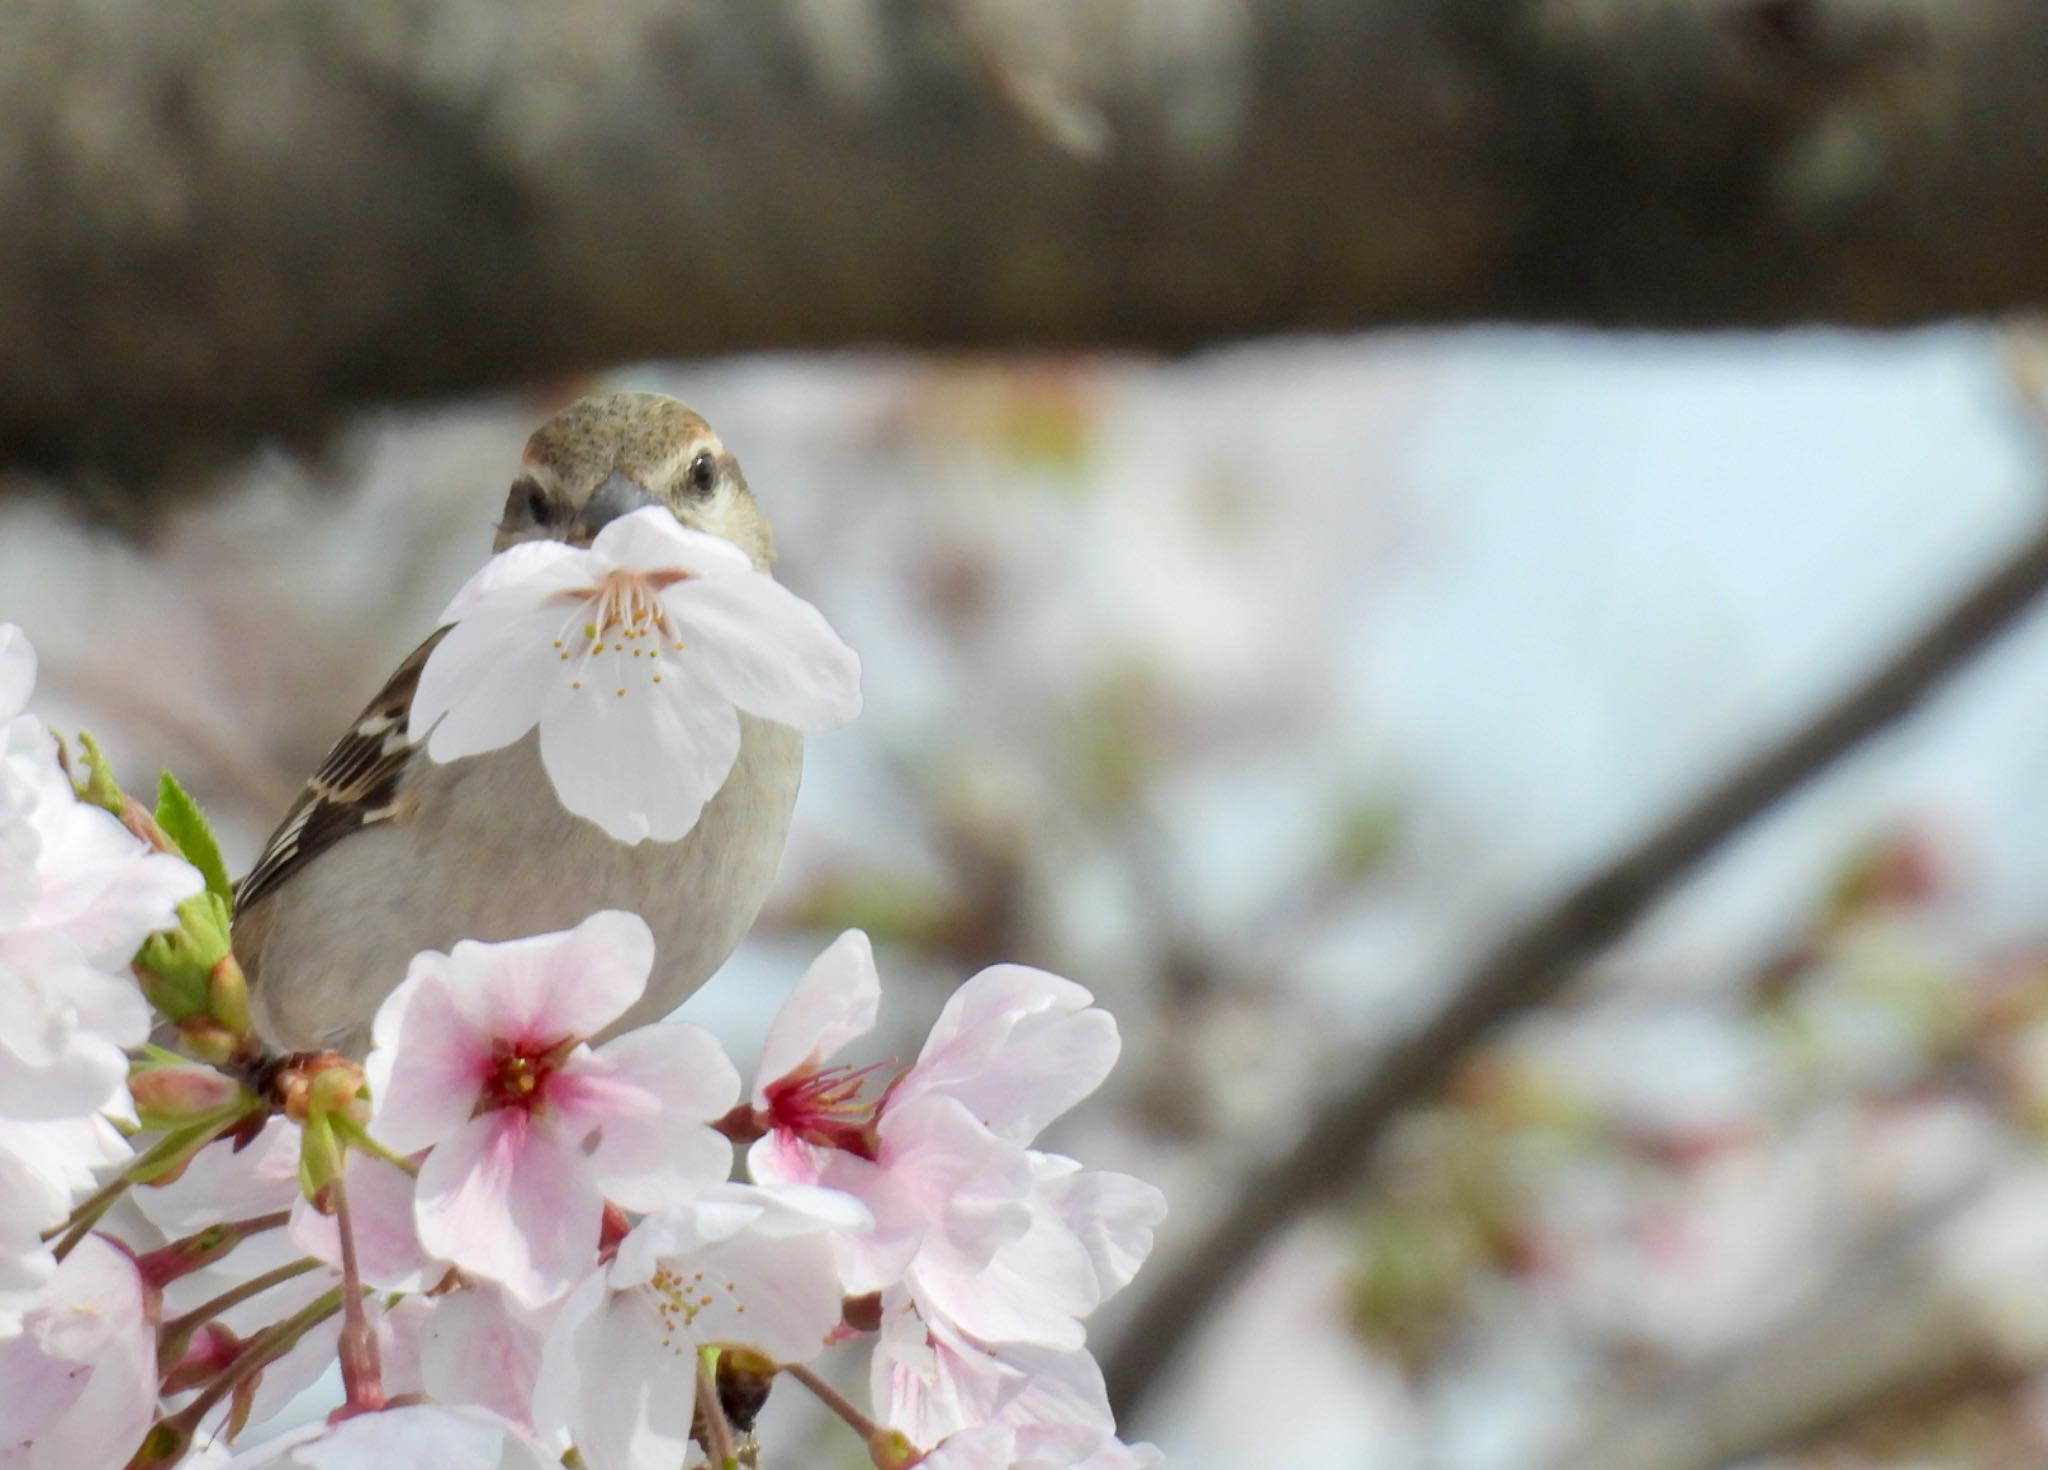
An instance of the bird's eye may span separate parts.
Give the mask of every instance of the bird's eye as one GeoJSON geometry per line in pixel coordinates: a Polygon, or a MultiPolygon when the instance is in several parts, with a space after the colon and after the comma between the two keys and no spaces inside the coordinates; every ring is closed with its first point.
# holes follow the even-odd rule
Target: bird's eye
{"type": "Polygon", "coordinates": [[[701,496],[709,494],[716,484],[718,472],[716,458],[710,451],[702,451],[693,458],[688,468],[687,477],[688,487],[692,493],[701,496]]]}
{"type": "Polygon", "coordinates": [[[507,499],[504,522],[506,528],[522,525],[546,525],[552,517],[553,505],[546,491],[536,481],[524,479],[513,485],[507,499]]]}

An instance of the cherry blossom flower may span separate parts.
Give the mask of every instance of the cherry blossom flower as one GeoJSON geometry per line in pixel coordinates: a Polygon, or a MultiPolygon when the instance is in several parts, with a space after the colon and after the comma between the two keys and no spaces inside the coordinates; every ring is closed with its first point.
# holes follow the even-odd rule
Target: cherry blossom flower
{"type": "MultiPolygon", "coordinates": [[[[409,1326],[421,1389],[440,1401],[474,1403],[490,1409],[528,1432],[534,1427],[533,1400],[541,1367],[546,1333],[561,1310],[561,1304],[537,1310],[526,1309],[506,1293],[480,1282],[432,1299],[431,1306],[409,1326]]],[[[386,1381],[390,1392],[391,1370],[387,1354],[386,1381]]],[[[423,1302],[415,1296],[407,1304],[423,1302]]]]}
{"type": "Polygon", "coordinates": [[[834,1191],[798,1187],[764,1188],[730,1183],[711,1191],[689,1208],[648,1217],[625,1238],[610,1269],[582,1283],[564,1307],[548,1343],[536,1412],[542,1425],[563,1427],[592,1470],[628,1470],[646,1463],[679,1464],[688,1443],[694,1406],[696,1354],[704,1346],[743,1346],[775,1362],[805,1362],[822,1351],[842,1319],[842,1296],[830,1240],[870,1223],[860,1203],[834,1191]]]}
{"type": "Polygon", "coordinates": [[[157,1373],[155,1334],[145,1315],[144,1287],[130,1257],[112,1243],[90,1235],[69,1254],[23,1318],[20,1333],[0,1343],[0,1465],[9,1470],[116,1470],[127,1463],[155,1414],[157,1373]]]}
{"type": "Polygon", "coordinates": [[[986,968],[969,979],[948,999],[918,1058],[893,1091],[890,1102],[897,1107],[931,1095],[953,1097],[1002,1138],[1021,1145],[1030,1143],[1045,1127],[1099,1087],[1116,1061],[1121,1046],[1114,1018],[1095,1006],[1086,988],[1043,970],[1003,963],[986,968]]]}
{"type": "Polygon", "coordinates": [[[448,761],[505,747],[538,725],[541,760],[564,806],[623,842],[680,839],[728,775],[740,749],[738,710],[810,733],[846,723],[860,712],[859,662],[815,609],[756,568],[746,554],[720,538],[684,528],[662,507],[649,507],[609,523],[586,551],[555,541],[526,542],[499,554],[454,596],[441,621],[453,625],[427,660],[410,713],[409,729],[435,760],[448,761]]]}
{"type": "Polygon", "coordinates": [[[927,1322],[903,1289],[885,1294],[879,1335],[870,1364],[871,1397],[883,1422],[919,1444],[932,1445],[960,1431],[980,1424],[1005,1423],[1014,1427],[1051,1423],[1086,1425],[1109,1433],[1115,1426],[1101,1370],[1091,1355],[1081,1350],[1062,1352],[1022,1343],[993,1347],[974,1341],[947,1322],[927,1322]]]}
{"type": "MultiPolygon", "coordinates": [[[[1021,1146],[1098,1086],[1115,1063],[1120,1045],[1114,1019],[1094,1005],[1087,989],[1055,975],[1025,966],[997,965],[975,974],[949,999],[916,1061],[887,1091],[879,1119],[927,1097],[952,1097],[997,1137],[1021,1146]]],[[[749,1166],[758,1178],[804,1179],[822,1166],[825,1150],[872,1152],[878,1140],[861,1132],[875,1110],[860,1101],[860,1083],[873,1069],[826,1065],[839,1049],[872,1029],[878,1008],[879,982],[867,936],[848,930],[811,964],[772,1024],[762,1055],[753,1102],[765,1131],[749,1153],[749,1166]]]]}
{"type": "Polygon", "coordinates": [[[388,1147],[405,1154],[432,1148],[419,1173],[416,1212],[420,1239],[430,1253],[504,1286],[524,1304],[537,1305],[565,1292],[594,1260],[605,1201],[639,1212],[687,1202],[729,1171],[731,1146],[708,1125],[739,1093],[738,1075],[712,1036],[685,1022],[647,1026],[593,1049],[584,1041],[628,1009],[643,991],[655,957],[652,934],[638,916],[605,910],[566,932],[497,944],[461,942],[448,954],[423,952],[377,1015],[367,1072],[376,1102],[372,1131],[388,1147]]]}
{"type": "MultiPolygon", "coordinates": [[[[350,1153],[343,1177],[361,1281],[388,1291],[418,1291],[431,1284],[442,1272],[420,1239],[416,1215],[416,1181],[390,1162],[359,1153],[350,1153]]],[[[293,1251],[313,1256],[338,1270],[342,1264],[337,1219],[316,1210],[302,1194],[293,1203],[289,1237],[293,1251]]]]}
{"type": "Polygon", "coordinates": [[[128,1066],[122,1050],[147,1038],[151,1015],[125,967],[145,936],[174,922],[176,904],[200,891],[201,875],[180,859],[151,851],[108,813],[78,800],[57,760],[55,743],[39,720],[23,712],[36,675],[33,651],[18,628],[0,624],[0,1116],[24,1119],[75,1118],[108,1105],[118,1094],[128,1066]]]}
{"type": "Polygon", "coordinates": [[[748,1164],[756,1178],[811,1179],[823,1165],[825,1148],[872,1151],[876,1141],[866,1132],[872,1107],[862,1101],[862,1085],[874,1069],[826,1065],[840,1048],[872,1030],[879,1010],[880,984],[868,935],[848,929],[812,962],[777,1014],[764,1041],[752,1103],[766,1130],[748,1164]]]}
{"type": "Polygon", "coordinates": [[[0,1338],[10,1337],[18,1325],[18,1314],[32,1304],[32,1294],[51,1278],[56,1267],[41,1233],[62,1221],[75,1203],[97,1185],[94,1171],[127,1161],[131,1151],[113,1127],[96,1115],[71,1119],[23,1122],[0,1117],[0,1338]]]}
{"type": "Polygon", "coordinates": [[[748,1152],[755,1179],[826,1184],[857,1195],[876,1217],[875,1230],[837,1243],[844,1283],[855,1294],[906,1283],[925,1316],[986,1342],[1030,1342],[1065,1351],[1081,1346],[1083,1318],[1131,1277],[1165,1208],[1159,1192],[1124,1175],[1084,1174],[1075,1163],[1026,1149],[1038,1131],[1100,1085],[1120,1049],[1115,1023],[1082,986],[1042,971],[1014,965],[991,966],[970,979],[947,1003],[915,1063],[890,1087],[869,1121],[857,1099],[860,1073],[824,1065],[836,1049],[871,1026],[878,984],[864,937],[846,934],[811,966],[771,1028],[755,1094],[756,1118],[767,1130],[748,1152]]]}
{"type": "Polygon", "coordinates": [[[316,1423],[234,1458],[228,1470],[257,1470],[261,1467],[302,1467],[306,1470],[547,1470],[549,1462],[514,1424],[476,1405],[415,1404],[349,1417],[335,1424],[316,1423]]]}

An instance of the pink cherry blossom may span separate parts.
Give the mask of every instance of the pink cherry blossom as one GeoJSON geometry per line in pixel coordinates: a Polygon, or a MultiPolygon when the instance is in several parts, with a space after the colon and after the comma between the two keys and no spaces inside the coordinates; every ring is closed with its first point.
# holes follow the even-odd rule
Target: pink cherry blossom
{"type": "Polygon", "coordinates": [[[766,1130],[748,1154],[755,1179],[824,1184],[851,1192],[871,1208],[876,1229],[838,1243],[844,1285],[855,1294],[905,1283],[925,1316],[985,1342],[1028,1342],[1069,1351],[1083,1342],[1082,1321],[1137,1268],[1165,1206],[1156,1190],[1121,1175],[1084,1175],[1074,1163],[1027,1149],[1039,1130],[1101,1084],[1119,1052],[1117,1027],[1083,987],[1043,971],[1006,964],[978,972],[948,1002],[914,1064],[868,1109],[857,1100],[860,1073],[826,1065],[836,1049],[872,1025],[877,984],[864,935],[843,935],[807,972],[771,1028],[754,1097],[757,1124],[766,1130]]]}
{"type": "Polygon", "coordinates": [[[1155,1227],[1164,1218],[1167,1203],[1156,1188],[1123,1174],[1081,1170],[1074,1160],[1028,1151],[1032,1185],[1024,1203],[1030,1219],[1024,1231],[1005,1241],[982,1263],[956,1252],[926,1249],[904,1276],[927,1317],[952,1323],[962,1331],[983,1341],[1034,1343],[1057,1349],[1078,1349],[1085,1337],[1082,1321],[1129,1280],[1150,1251],[1155,1227]]]}
{"type": "Polygon", "coordinates": [[[117,1470],[126,1464],[152,1419],[156,1404],[156,1348],[154,1332],[145,1315],[144,1287],[129,1255],[97,1236],[83,1239],[60,1266],[23,1317],[19,1334],[0,1342],[0,1464],[6,1470],[117,1470]]]}
{"type": "Polygon", "coordinates": [[[738,1076],[712,1036],[693,1025],[670,1023],[641,1028],[593,1050],[584,1040],[623,1013],[643,991],[655,955],[651,932],[638,916],[606,910],[566,932],[497,944],[463,942],[450,953],[425,952],[378,1013],[367,1071],[376,1101],[372,1130],[387,1147],[408,1154],[431,1148],[418,1179],[417,1216],[420,1238],[429,1253],[506,1287],[520,1302],[535,1306],[565,1292],[594,1262],[605,1201],[641,1212],[688,1201],[730,1169],[730,1146],[706,1124],[724,1112],[739,1092],[738,1076]]]}
{"type": "Polygon", "coordinates": [[[862,1100],[863,1084],[875,1069],[827,1065],[839,1049],[873,1029],[879,1008],[880,983],[868,937],[859,930],[847,930],[813,961],[780,1009],[763,1044],[752,1102],[765,1132],[749,1162],[757,1178],[778,1178],[786,1182],[814,1177],[823,1164],[826,1150],[841,1148],[872,1152],[875,1141],[868,1133],[872,1105],[862,1100]]]}
{"type": "Polygon", "coordinates": [[[1091,994],[1084,987],[1044,971],[1006,963],[986,968],[969,979],[948,1001],[916,1061],[895,1088],[890,1101],[899,1106],[928,1095],[952,1096],[1003,1139],[1021,1145],[1029,1144],[1043,1128],[1097,1088],[1112,1069],[1121,1047],[1116,1025],[1109,1013],[1093,1006],[1091,994]]]}
{"type": "Polygon", "coordinates": [[[648,507],[607,524],[586,551],[553,541],[523,543],[499,554],[459,591],[442,615],[453,626],[427,659],[408,725],[434,760],[447,761],[504,747],[538,725],[541,759],[563,805],[623,842],[680,839],[728,775],[740,749],[738,710],[808,732],[845,724],[860,712],[859,662],[814,607],[783,588],[731,543],[682,526],[662,507],[648,507]]]}
{"type": "Polygon", "coordinates": [[[559,1304],[536,1310],[526,1309],[504,1292],[480,1283],[435,1298],[412,1326],[418,1363],[418,1378],[423,1391],[442,1401],[479,1404],[526,1430],[534,1428],[533,1404],[546,1334],[561,1309],[559,1304]]]}
{"type": "MultiPolygon", "coordinates": [[[[349,1155],[343,1177],[361,1281],[388,1291],[417,1291],[429,1286],[443,1273],[420,1239],[416,1215],[416,1181],[390,1162],[354,1151],[349,1155]]],[[[337,1218],[317,1211],[302,1194],[293,1201],[289,1239],[293,1252],[313,1256],[339,1271],[342,1261],[337,1218]]]]}
{"type": "Polygon", "coordinates": [[[948,1322],[927,1322],[903,1289],[885,1294],[881,1329],[870,1364],[871,1396],[881,1421],[920,1444],[931,1445],[974,1425],[999,1422],[1017,1426],[1050,1423],[1080,1424],[1112,1432],[1114,1423],[1101,1370],[1087,1351],[1061,1352],[1023,1343],[993,1347],[973,1341],[948,1322]]]}

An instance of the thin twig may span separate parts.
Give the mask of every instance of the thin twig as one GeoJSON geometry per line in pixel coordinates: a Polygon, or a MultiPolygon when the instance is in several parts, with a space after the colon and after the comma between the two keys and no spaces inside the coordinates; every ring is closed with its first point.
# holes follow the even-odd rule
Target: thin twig
{"type": "Polygon", "coordinates": [[[794,1379],[814,1395],[824,1405],[865,1440],[874,1436],[879,1426],[818,1373],[804,1365],[791,1363],[780,1366],[780,1372],[794,1379]]]}
{"type": "Polygon", "coordinates": [[[380,1353],[363,1307],[361,1278],[351,1212],[344,1177],[337,1176],[328,1187],[333,1205],[340,1249],[344,1296],[344,1322],[339,1345],[339,1358],[344,1381],[346,1409],[355,1413],[382,1409],[386,1402],[382,1386],[380,1353]]]}
{"type": "Polygon", "coordinates": [[[171,1351],[169,1345],[189,1336],[195,1329],[223,1313],[263,1292],[306,1273],[322,1263],[315,1258],[305,1257],[244,1281],[163,1324],[159,1332],[159,1342],[164,1346],[159,1357],[170,1366],[175,1366],[178,1353],[171,1351]]]}
{"type": "Polygon", "coordinates": [[[1138,1414],[1169,1363],[1247,1269],[1264,1243],[1303,1211],[1327,1202],[1349,1187],[1394,1118],[1438,1092],[1462,1059],[1503,1024],[1551,1000],[1592,957],[1621,937],[1672,887],[1740,830],[1839,758],[1916,708],[1931,691],[2035,606],[2048,586],[2048,527],[2042,528],[1904,644],[1891,658],[1796,729],[1717,781],[1640,840],[1527,920],[1444,990],[1450,998],[1421,1028],[1374,1057],[1354,1081],[1323,1102],[1293,1147],[1246,1179],[1229,1207],[1151,1285],[1105,1363],[1112,1401],[1124,1416],[1138,1414]]]}
{"type": "Polygon", "coordinates": [[[195,1150],[225,1130],[236,1120],[224,1119],[211,1126],[203,1142],[200,1130],[189,1128],[168,1133],[141,1154],[133,1158],[120,1173],[75,1208],[63,1223],[43,1233],[45,1240],[62,1231],[62,1237],[52,1251],[53,1257],[61,1262],[99,1220],[142,1175],[187,1149],[195,1150]]]}
{"type": "Polygon", "coordinates": [[[188,1440],[212,1409],[250,1377],[292,1349],[306,1332],[341,1309],[343,1290],[337,1285],[297,1312],[251,1339],[229,1368],[170,1420],[188,1440]]]}

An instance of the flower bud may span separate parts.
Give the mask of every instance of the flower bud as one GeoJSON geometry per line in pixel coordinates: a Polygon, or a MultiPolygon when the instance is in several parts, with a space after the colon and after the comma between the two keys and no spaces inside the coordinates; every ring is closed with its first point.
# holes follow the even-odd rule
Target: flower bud
{"type": "MultiPolygon", "coordinates": [[[[135,957],[135,969],[146,998],[159,1013],[175,1023],[211,1012],[216,968],[231,955],[229,940],[231,917],[228,905],[217,895],[205,891],[177,905],[178,927],[148,936],[135,957]]],[[[247,1027],[246,990],[242,995],[239,1032],[247,1027]]]]}
{"type": "Polygon", "coordinates": [[[358,1124],[367,1124],[369,1117],[369,1103],[363,1096],[364,1084],[361,1067],[336,1056],[313,1074],[307,1103],[309,1114],[329,1113],[345,1115],[358,1124]]]}
{"type": "Polygon", "coordinates": [[[139,1121],[148,1129],[165,1130],[243,1110],[255,1103],[254,1095],[236,1081],[208,1067],[171,1065],[145,1068],[131,1076],[130,1088],[139,1121]]]}
{"type": "Polygon", "coordinates": [[[248,1033],[252,1025],[246,977],[231,951],[221,957],[212,970],[209,987],[209,1010],[211,1018],[238,1037],[248,1033]]]}
{"type": "Polygon", "coordinates": [[[167,1395],[201,1387],[232,1365],[244,1345],[243,1340],[223,1323],[208,1321],[173,1338],[167,1337],[160,1345],[160,1360],[174,1363],[163,1376],[162,1391],[167,1395]]]}
{"type": "Polygon", "coordinates": [[[234,1056],[238,1048],[240,1038],[212,1018],[204,1015],[195,1015],[179,1022],[177,1028],[180,1044],[189,1053],[207,1062],[218,1064],[224,1063],[234,1056]]]}
{"type": "Polygon", "coordinates": [[[346,1161],[346,1150],[333,1127],[330,1115],[322,1110],[309,1113],[302,1132],[299,1179],[302,1192],[316,1210],[324,1214],[331,1213],[334,1207],[329,1191],[331,1186],[342,1177],[346,1161]]]}

